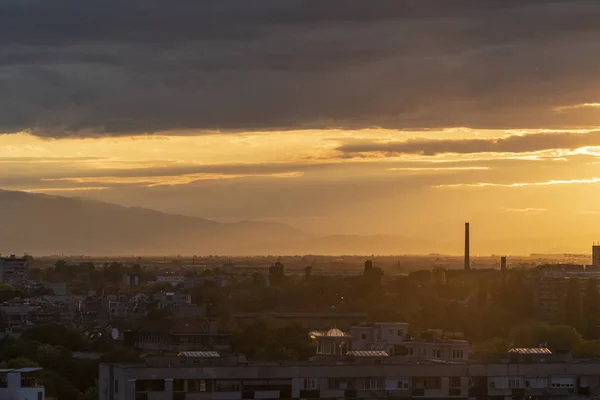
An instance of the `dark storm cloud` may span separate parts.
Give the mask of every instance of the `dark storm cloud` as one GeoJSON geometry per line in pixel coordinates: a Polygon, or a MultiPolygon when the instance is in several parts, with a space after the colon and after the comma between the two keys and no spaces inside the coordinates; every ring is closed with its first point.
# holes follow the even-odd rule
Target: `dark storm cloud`
{"type": "Polygon", "coordinates": [[[381,126],[391,128],[421,128],[445,126],[506,127],[557,127],[600,123],[600,115],[590,110],[556,113],[554,107],[595,101],[598,90],[594,85],[600,65],[600,4],[596,0],[542,1],[431,0],[395,1],[334,0],[317,2],[284,0],[203,2],[194,0],[16,1],[0,0],[0,133],[30,130],[41,136],[86,136],[186,129],[233,131],[243,130],[381,126]]]}
{"type": "Polygon", "coordinates": [[[600,146],[600,131],[594,131],[587,133],[574,133],[570,132],[564,133],[544,133],[521,135],[515,135],[502,138],[482,139],[464,139],[430,140],[416,139],[403,142],[381,143],[359,143],[342,145],[337,150],[346,153],[368,153],[373,152],[395,154],[417,154],[430,156],[445,153],[465,154],[482,153],[521,153],[555,149],[574,149],[587,146],[600,146]]]}

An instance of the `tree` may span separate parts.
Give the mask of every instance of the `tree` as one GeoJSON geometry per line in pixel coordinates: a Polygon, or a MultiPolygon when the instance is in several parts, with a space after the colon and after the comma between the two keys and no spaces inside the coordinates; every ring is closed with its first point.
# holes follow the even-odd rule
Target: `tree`
{"type": "Polygon", "coordinates": [[[545,345],[553,351],[568,350],[572,350],[576,348],[580,345],[582,339],[580,335],[573,326],[561,325],[551,326],[545,323],[535,321],[515,326],[510,330],[509,337],[513,347],[537,347],[541,345],[545,345]]]}
{"type": "Polygon", "coordinates": [[[483,307],[487,306],[488,304],[490,294],[489,293],[489,288],[486,281],[482,281],[479,286],[478,292],[477,295],[477,302],[478,306],[483,307]]]}
{"type": "Polygon", "coordinates": [[[580,285],[578,279],[570,278],[567,285],[567,290],[565,302],[566,320],[568,324],[576,328],[580,327],[582,319],[581,300],[580,285]]]}
{"type": "Polygon", "coordinates": [[[273,266],[269,267],[269,279],[271,284],[273,285],[277,285],[282,283],[285,278],[285,271],[284,266],[281,262],[277,261],[273,266]]]}
{"type": "Polygon", "coordinates": [[[61,346],[70,350],[84,350],[86,345],[85,339],[81,333],[74,329],[65,327],[64,325],[57,323],[48,323],[50,324],[38,325],[29,328],[23,332],[22,337],[23,339],[36,340],[40,342],[56,346],[61,346]]]}
{"type": "Polygon", "coordinates": [[[7,283],[0,283],[0,302],[2,302],[13,299],[20,296],[21,295],[20,291],[19,291],[11,285],[7,283]]]}
{"type": "Polygon", "coordinates": [[[600,301],[598,291],[597,280],[592,278],[587,281],[584,298],[583,306],[585,321],[585,334],[587,338],[597,339],[600,335],[600,314],[599,305],[600,301]]]}
{"type": "Polygon", "coordinates": [[[94,386],[90,387],[80,394],[77,398],[77,400],[97,400],[98,398],[98,388],[97,384],[94,386]]]}
{"type": "Polygon", "coordinates": [[[509,345],[507,339],[495,337],[496,338],[489,339],[483,342],[478,343],[474,343],[471,347],[472,352],[478,355],[496,355],[501,356],[506,355],[509,349],[509,345]]]}

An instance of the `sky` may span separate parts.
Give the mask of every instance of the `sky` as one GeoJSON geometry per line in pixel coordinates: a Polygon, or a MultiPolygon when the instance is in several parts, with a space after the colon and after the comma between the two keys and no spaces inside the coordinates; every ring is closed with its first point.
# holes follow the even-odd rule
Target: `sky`
{"type": "Polygon", "coordinates": [[[395,234],[429,239],[461,236],[464,221],[471,221],[473,235],[491,239],[565,237],[567,247],[588,249],[592,237],[600,240],[600,58],[600,5],[599,1],[476,0],[313,1],[271,0],[259,1],[135,0],[0,0],[0,188],[81,197],[224,221],[267,220],[283,222],[315,234],[395,234]]]}

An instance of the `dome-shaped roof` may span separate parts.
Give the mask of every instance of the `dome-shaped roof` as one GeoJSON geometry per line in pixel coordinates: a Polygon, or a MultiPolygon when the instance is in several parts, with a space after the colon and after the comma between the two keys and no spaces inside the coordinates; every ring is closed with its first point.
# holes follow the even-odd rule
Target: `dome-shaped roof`
{"type": "Polygon", "coordinates": [[[335,337],[341,336],[345,336],[344,332],[336,328],[333,328],[328,331],[327,330],[326,336],[335,337]]]}

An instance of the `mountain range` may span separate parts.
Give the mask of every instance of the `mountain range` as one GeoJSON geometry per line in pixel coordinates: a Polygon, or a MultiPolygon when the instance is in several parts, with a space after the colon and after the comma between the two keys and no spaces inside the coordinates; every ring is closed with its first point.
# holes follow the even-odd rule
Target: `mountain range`
{"type": "MultiPolygon", "coordinates": [[[[0,190],[0,250],[3,254],[68,255],[78,254],[115,256],[144,255],[211,255],[314,254],[382,255],[393,254],[423,254],[438,253],[459,255],[462,250],[462,237],[434,240],[427,240],[395,235],[364,235],[344,234],[324,236],[315,235],[278,222],[254,221],[227,223],[197,217],[169,214],[154,210],[136,207],[128,207],[82,198],[76,198],[0,190]]],[[[565,238],[512,238],[500,240],[484,240],[480,238],[472,238],[473,254],[527,254],[535,252],[585,252],[590,239],[582,236],[566,242],[581,244],[571,247],[565,245],[565,238]]]]}

